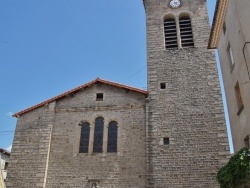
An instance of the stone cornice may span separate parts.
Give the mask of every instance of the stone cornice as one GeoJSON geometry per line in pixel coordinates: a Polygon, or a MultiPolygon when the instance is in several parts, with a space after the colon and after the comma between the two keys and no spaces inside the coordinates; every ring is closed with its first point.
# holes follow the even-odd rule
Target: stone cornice
{"type": "Polygon", "coordinates": [[[145,107],[145,105],[143,104],[127,104],[129,105],[125,105],[109,106],[98,106],[100,107],[94,106],[86,107],[70,108],[59,108],[61,107],[56,108],[56,112],[83,112],[98,111],[116,111],[123,110],[140,109],[144,109],[145,107]]]}
{"type": "Polygon", "coordinates": [[[224,21],[227,9],[227,7],[229,0],[217,0],[216,7],[214,15],[212,27],[211,31],[208,45],[208,49],[213,49],[217,48],[220,36],[224,21]]]}

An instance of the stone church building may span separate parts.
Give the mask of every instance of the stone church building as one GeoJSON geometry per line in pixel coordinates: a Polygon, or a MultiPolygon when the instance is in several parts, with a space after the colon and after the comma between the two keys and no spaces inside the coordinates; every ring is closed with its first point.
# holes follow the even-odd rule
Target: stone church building
{"type": "Polygon", "coordinates": [[[229,158],[229,149],[218,76],[214,51],[207,49],[210,29],[206,4],[206,0],[143,0],[146,14],[148,87],[147,91],[105,80],[99,78],[13,115],[18,118],[9,167],[7,181],[7,188],[130,188],[214,188],[219,187],[215,177],[218,170],[229,158]]]}

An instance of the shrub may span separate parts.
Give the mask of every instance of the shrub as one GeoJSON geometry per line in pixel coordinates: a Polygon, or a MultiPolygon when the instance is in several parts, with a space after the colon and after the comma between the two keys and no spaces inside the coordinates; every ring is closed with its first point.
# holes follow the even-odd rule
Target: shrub
{"type": "Polygon", "coordinates": [[[242,148],[241,150],[232,157],[231,158],[228,163],[228,164],[223,167],[218,171],[217,176],[217,180],[219,183],[221,188],[234,188],[246,183],[247,182],[250,180],[250,149],[248,148],[242,148]]]}

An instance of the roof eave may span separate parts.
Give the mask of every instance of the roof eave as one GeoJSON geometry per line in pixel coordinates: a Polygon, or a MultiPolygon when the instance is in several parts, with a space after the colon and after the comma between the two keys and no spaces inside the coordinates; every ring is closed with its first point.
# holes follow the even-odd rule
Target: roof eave
{"type": "Polygon", "coordinates": [[[10,152],[4,149],[0,148],[0,153],[2,153],[8,156],[10,156],[10,152]]]}
{"type": "Polygon", "coordinates": [[[121,84],[114,82],[109,81],[102,79],[98,78],[94,80],[78,87],[74,89],[68,91],[50,99],[40,103],[31,107],[16,113],[11,116],[18,118],[19,116],[31,111],[38,108],[55,101],[71,94],[78,91],[88,87],[91,85],[99,82],[105,84],[110,85],[116,87],[125,89],[140,93],[144,95],[147,95],[148,93],[147,91],[133,87],[121,84]]]}
{"type": "Polygon", "coordinates": [[[215,11],[214,15],[213,22],[210,35],[208,46],[208,49],[216,49],[218,46],[220,36],[223,25],[224,22],[227,9],[228,1],[230,0],[217,0],[215,11]]]}

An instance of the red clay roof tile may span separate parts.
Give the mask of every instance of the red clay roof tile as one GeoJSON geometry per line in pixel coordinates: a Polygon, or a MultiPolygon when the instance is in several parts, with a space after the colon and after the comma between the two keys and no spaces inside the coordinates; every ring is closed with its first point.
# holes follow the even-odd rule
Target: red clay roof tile
{"type": "Polygon", "coordinates": [[[77,91],[81,90],[85,88],[98,82],[109,85],[121,88],[130,90],[136,92],[146,95],[149,93],[147,91],[136,88],[113,82],[98,78],[94,80],[78,87],[68,91],[50,99],[40,103],[31,107],[21,111],[14,114],[13,113],[13,117],[17,117],[21,115],[31,111],[42,106],[57,100],[62,98],[77,91]]]}

